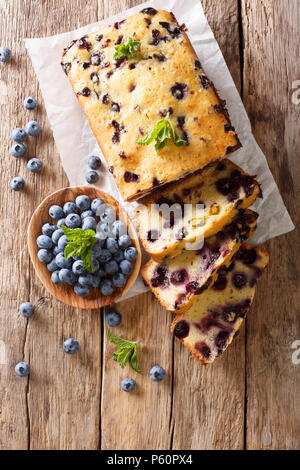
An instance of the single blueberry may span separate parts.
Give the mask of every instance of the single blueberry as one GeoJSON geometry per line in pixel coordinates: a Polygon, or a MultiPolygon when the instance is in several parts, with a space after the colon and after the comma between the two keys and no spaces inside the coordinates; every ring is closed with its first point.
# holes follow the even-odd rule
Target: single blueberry
{"type": "Polygon", "coordinates": [[[64,268],[59,271],[59,277],[61,281],[68,284],[73,286],[76,282],[76,276],[70,269],[64,268]]]}
{"type": "Polygon", "coordinates": [[[100,286],[101,278],[103,277],[104,273],[104,272],[101,267],[101,269],[92,275],[92,287],[96,288],[100,286]]]}
{"type": "Polygon", "coordinates": [[[133,261],[137,259],[138,253],[137,249],[134,247],[130,246],[124,250],[124,255],[126,260],[127,259],[129,261],[133,261]]]}
{"type": "Polygon", "coordinates": [[[26,151],[26,148],[24,144],[20,143],[16,143],[12,146],[11,150],[11,154],[16,158],[21,158],[25,155],[26,151]]]}
{"type": "Polygon", "coordinates": [[[28,376],[30,372],[30,367],[28,363],[24,362],[19,362],[15,367],[15,372],[16,372],[18,376],[23,377],[28,376]]]}
{"type": "Polygon", "coordinates": [[[108,279],[103,279],[100,284],[100,290],[103,296],[108,296],[112,294],[114,289],[112,285],[112,282],[108,279]]]}
{"type": "Polygon", "coordinates": [[[114,259],[119,263],[125,259],[124,254],[124,253],[120,248],[117,253],[113,255],[113,259],[114,259]]]}
{"type": "Polygon", "coordinates": [[[31,317],[34,313],[34,306],[29,302],[25,302],[21,304],[19,308],[19,312],[22,317],[27,318],[31,317]]]}
{"type": "Polygon", "coordinates": [[[75,203],[69,201],[64,204],[63,209],[65,216],[66,216],[73,213],[79,214],[79,209],[75,203]]]}
{"type": "Polygon", "coordinates": [[[106,247],[112,254],[116,254],[119,250],[118,241],[117,243],[116,239],[110,237],[106,239],[106,247]]]}
{"type": "Polygon", "coordinates": [[[56,232],[53,232],[52,236],[52,240],[54,244],[57,244],[61,236],[65,235],[64,234],[63,230],[60,228],[56,228],[58,229],[54,231],[56,232]]]}
{"type": "Polygon", "coordinates": [[[39,173],[42,169],[42,163],[40,159],[36,158],[33,158],[29,160],[27,164],[27,169],[32,172],[35,173],[39,173]]]}
{"type": "Polygon", "coordinates": [[[126,282],[126,278],[124,274],[122,273],[117,273],[113,275],[112,280],[114,286],[117,287],[122,287],[124,286],[126,282]]]}
{"type": "Polygon", "coordinates": [[[99,169],[101,166],[101,161],[100,157],[96,156],[91,156],[88,161],[88,165],[90,169],[95,170],[99,169]]]}
{"type": "Polygon", "coordinates": [[[97,225],[97,223],[94,217],[85,217],[82,223],[82,229],[85,230],[92,230],[96,231],[97,225]]]}
{"type": "Polygon", "coordinates": [[[39,248],[41,248],[50,249],[52,246],[52,240],[49,236],[45,235],[42,235],[38,236],[36,241],[39,248]]]}
{"type": "Polygon", "coordinates": [[[34,137],[39,135],[42,129],[40,125],[37,121],[30,121],[26,126],[26,130],[27,134],[34,137]]]}
{"type": "Polygon", "coordinates": [[[98,173],[96,171],[90,170],[85,176],[86,182],[89,184],[94,184],[98,181],[99,177],[98,173]]]}
{"type": "Polygon", "coordinates": [[[118,264],[115,260],[111,260],[106,263],[105,264],[105,270],[106,274],[111,275],[116,274],[118,272],[119,268],[118,264]]]}
{"type": "Polygon", "coordinates": [[[89,295],[90,291],[90,287],[88,286],[82,286],[81,284],[77,283],[76,285],[75,283],[74,290],[75,294],[81,297],[85,297],[89,295]]]}
{"type": "Polygon", "coordinates": [[[100,218],[101,222],[111,224],[116,220],[116,213],[114,209],[110,207],[106,207],[106,209],[100,214],[100,218]]]}
{"type": "Polygon", "coordinates": [[[72,213],[66,216],[65,222],[67,227],[72,229],[79,228],[81,227],[81,223],[82,223],[80,215],[79,215],[75,213],[72,213]]]}
{"type": "Polygon", "coordinates": [[[131,245],[131,240],[128,234],[123,234],[125,235],[121,235],[118,241],[119,247],[123,250],[124,250],[131,245]]]}
{"type": "Polygon", "coordinates": [[[100,198],[94,198],[91,204],[91,209],[93,212],[94,213],[99,216],[104,209],[105,211],[105,207],[106,207],[103,200],[100,198]]]}
{"type": "Polygon", "coordinates": [[[52,251],[52,252],[55,258],[57,255],[57,254],[62,252],[63,254],[64,250],[60,249],[58,246],[54,246],[53,250],[52,251]]]}
{"type": "Polygon", "coordinates": [[[72,266],[72,270],[75,275],[81,275],[86,273],[86,269],[84,268],[82,260],[78,260],[74,262],[72,266]]]}
{"type": "Polygon", "coordinates": [[[112,234],[117,238],[118,238],[122,235],[126,234],[127,232],[127,228],[125,224],[125,223],[120,220],[117,220],[113,223],[112,228],[112,234]]]}
{"type": "Polygon", "coordinates": [[[30,96],[31,97],[27,97],[24,101],[24,105],[25,109],[32,110],[36,108],[38,104],[36,99],[35,98],[30,96]]]}
{"type": "Polygon", "coordinates": [[[69,241],[67,236],[65,235],[64,235],[59,238],[57,246],[61,249],[63,249],[64,250],[66,245],[68,242],[69,241]]]}
{"type": "Polygon", "coordinates": [[[64,253],[65,252],[60,252],[56,255],[55,260],[55,262],[59,268],[71,268],[72,266],[72,260],[70,259],[65,258],[64,253]]]}
{"type": "Polygon", "coordinates": [[[12,132],[11,137],[12,135],[12,138],[15,142],[20,143],[24,142],[27,138],[27,134],[26,131],[21,128],[15,128],[12,132]]]}
{"type": "Polygon", "coordinates": [[[93,217],[94,214],[92,210],[85,210],[87,211],[83,211],[81,214],[81,219],[83,220],[87,217],[93,217]]]}
{"type": "Polygon", "coordinates": [[[105,320],[108,326],[113,327],[119,326],[122,320],[122,315],[115,309],[110,309],[105,315],[105,320]]]}
{"type": "Polygon", "coordinates": [[[59,277],[59,270],[55,271],[51,274],[51,281],[55,284],[59,285],[63,283],[62,282],[59,277]]]}
{"type": "Polygon", "coordinates": [[[59,270],[59,266],[56,263],[55,259],[54,259],[49,263],[47,265],[48,270],[52,273],[55,271],[59,270]]]}
{"type": "Polygon", "coordinates": [[[51,223],[46,223],[42,226],[42,230],[43,234],[49,237],[52,237],[53,233],[57,230],[57,226],[55,224],[51,223]]]}
{"type": "Polygon", "coordinates": [[[161,381],[165,378],[166,374],[164,369],[160,366],[156,365],[157,366],[152,367],[149,374],[152,381],[159,382],[161,381]]]}
{"type": "Polygon", "coordinates": [[[15,191],[20,191],[24,189],[25,183],[24,179],[22,177],[16,176],[18,177],[15,177],[11,180],[10,185],[11,189],[13,189],[15,191]]]}
{"type": "Polygon", "coordinates": [[[42,263],[47,263],[47,264],[51,261],[52,257],[51,253],[48,250],[44,249],[40,249],[37,254],[39,261],[44,262],[42,263]]]}
{"type": "Polygon", "coordinates": [[[126,378],[122,380],[121,385],[122,390],[126,392],[130,392],[134,390],[136,387],[136,383],[134,379],[128,378],[126,378]]]}
{"type": "Polygon", "coordinates": [[[93,283],[93,278],[92,274],[88,273],[86,274],[80,275],[78,279],[78,282],[81,286],[86,287],[91,287],[93,283]]]}
{"type": "Polygon", "coordinates": [[[65,340],[63,344],[63,351],[69,354],[74,354],[78,352],[79,348],[79,344],[77,340],[73,338],[68,338],[70,339],[65,340]]]}
{"type": "Polygon", "coordinates": [[[93,259],[96,258],[98,258],[100,256],[102,249],[102,248],[101,244],[99,240],[97,240],[97,241],[93,247],[92,250],[92,255],[93,259]]]}
{"type": "Polygon", "coordinates": [[[11,59],[12,55],[11,50],[7,47],[0,47],[0,62],[9,62],[11,59]]]}
{"type": "MultiPolygon", "coordinates": [[[[100,224],[100,230],[98,230],[99,236],[100,237],[102,237],[104,239],[112,235],[111,230],[111,226],[107,223],[104,223],[100,224]]],[[[97,227],[98,229],[98,226],[97,227]]]]}
{"type": "Polygon", "coordinates": [[[60,219],[64,217],[64,213],[62,208],[60,206],[56,205],[52,205],[49,209],[49,213],[50,217],[56,220],[60,219]]]}
{"type": "Polygon", "coordinates": [[[76,203],[77,207],[83,211],[90,209],[91,205],[91,201],[89,197],[85,195],[80,195],[76,197],[76,203]]]}
{"type": "Polygon", "coordinates": [[[128,275],[132,273],[133,267],[130,261],[126,260],[121,261],[119,267],[120,265],[120,269],[123,274],[128,275]]]}
{"type": "Polygon", "coordinates": [[[106,263],[112,259],[112,255],[111,252],[106,249],[102,249],[102,250],[98,258],[101,264],[102,263],[106,263]]]}
{"type": "Polygon", "coordinates": [[[66,219],[64,218],[60,218],[57,223],[57,227],[59,227],[59,228],[63,226],[66,226],[66,219]]]}

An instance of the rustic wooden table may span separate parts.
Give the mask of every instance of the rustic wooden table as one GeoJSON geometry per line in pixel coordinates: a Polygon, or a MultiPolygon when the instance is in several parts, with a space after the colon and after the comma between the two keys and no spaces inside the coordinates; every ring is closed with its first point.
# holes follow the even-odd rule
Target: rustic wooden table
{"type": "MultiPolygon", "coordinates": [[[[49,35],[74,29],[121,11],[140,2],[133,0],[6,0],[0,0],[0,43],[12,48],[14,59],[9,65],[0,67],[1,153],[1,210],[2,214],[0,340],[6,345],[6,364],[0,366],[0,447],[5,449],[295,449],[300,447],[300,366],[292,363],[292,343],[300,337],[300,294],[299,283],[300,239],[298,230],[269,242],[270,265],[259,284],[257,295],[249,317],[238,338],[221,359],[208,368],[201,368],[177,341],[173,342],[170,333],[170,316],[149,293],[120,304],[124,323],[114,331],[127,338],[143,339],[140,356],[143,375],[139,376],[130,369],[122,370],[111,360],[112,348],[106,341],[102,312],[75,310],[58,302],[45,291],[32,269],[26,244],[26,231],[32,211],[45,196],[68,183],[60,162],[46,115],[40,91],[22,39],[49,35]],[[25,124],[31,117],[40,121],[45,131],[29,146],[29,155],[40,157],[46,166],[41,176],[29,174],[23,161],[11,158],[9,151],[11,144],[10,133],[15,126],[25,124]],[[152,383],[148,376],[148,369],[157,362],[166,368],[169,377],[161,384],[152,383]],[[64,337],[76,337],[80,343],[80,352],[74,356],[64,354],[61,347],[64,337]],[[38,305],[36,313],[29,321],[18,315],[19,304],[28,299],[38,305]],[[26,178],[27,191],[14,194],[9,188],[10,178],[20,174],[26,178]],[[133,394],[120,393],[120,380],[128,375],[137,379],[137,391],[133,394]],[[31,371],[29,379],[16,377],[13,366],[21,360],[30,361],[31,371]],[[40,104],[37,111],[30,114],[23,109],[22,100],[30,94],[37,97],[40,104]]],[[[203,6],[248,111],[256,138],[266,155],[285,202],[296,225],[299,221],[300,174],[299,155],[300,138],[299,131],[300,105],[292,90],[299,79],[300,0],[203,0],[203,6]]]]}

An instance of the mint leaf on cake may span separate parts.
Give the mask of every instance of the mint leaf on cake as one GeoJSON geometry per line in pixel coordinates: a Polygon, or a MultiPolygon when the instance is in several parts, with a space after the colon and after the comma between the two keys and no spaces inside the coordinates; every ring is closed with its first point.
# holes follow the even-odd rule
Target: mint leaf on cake
{"type": "Polygon", "coordinates": [[[123,42],[119,45],[115,47],[115,50],[114,59],[132,58],[136,58],[137,53],[140,49],[140,42],[136,41],[131,37],[130,37],[125,41],[123,42]]]}
{"type": "Polygon", "coordinates": [[[172,139],[176,147],[178,147],[186,145],[186,140],[180,139],[176,132],[173,124],[169,118],[165,118],[159,121],[158,121],[153,131],[137,141],[138,145],[149,145],[152,141],[156,140],[155,149],[158,152],[167,145],[169,140],[172,139]]]}

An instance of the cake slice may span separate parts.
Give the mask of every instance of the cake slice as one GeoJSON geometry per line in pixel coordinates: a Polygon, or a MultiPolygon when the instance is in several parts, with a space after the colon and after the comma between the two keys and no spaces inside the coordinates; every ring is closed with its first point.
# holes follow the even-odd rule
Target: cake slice
{"type": "Polygon", "coordinates": [[[63,52],[61,63],[99,144],[123,198],[130,201],[140,198],[159,186],[179,179],[198,170],[213,161],[219,160],[237,150],[241,145],[229,118],[224,101],[219,98],[212,82],[206,75],[188,38],[185,25],[180,26],[172,13],[149,7],[130,17],[73,41],[63,52]],[[161,119],[166,126],[158,136],[167,144],[157,149],[155,140],[139,143],[155,130],[161,119]],[[172,124],[177,139],[166,119],[172,124]]]}
{"type": "Polygon", "coordinates": [[[145,249],[155,261],[162,262],[165,256],[173,257],[181,253],[185,246],[200,239],[209,237],[217,233],[224,225],[228,224],[237,216],[239,209],[247,208],[254,202],[257,196],[261,195],[260,187],[253,177],[247,174],[240,168],[225,158],[221,163],[216,163],[207,167],[200,172],[190,176],[182,181],[172,184],[141,200],[136,212],[136,219],[139,226],[140,237],[145,249]]]}
{"type": "Polygon", "coordinates": [[[203,365],[213,362],[216,357],[220,356],[232,341],[240,328],[254,298],[257,278],[261,275],[269,260],[267,252],[262,248],[252,246],[244,243],[234,258],[229,268],[222,269],[215,284],[199,297],[190,309],[181,315],[177,315],[172,323],[171,330],[176,337],[187,347],[195,359],[200,360],[203,365]]]}
{"type": "Polygon", "coordinates": [[[142,269],[142,276],[160,302],[166,309],[175,313],[181,313],[187,310],[195,302],[196,298],[214,282],[221,267],[229,265],[232,257],[237,252],[241,245],[246,239],[254,234],[256,230],[258,214],[248,209],[246,210],[241,210],[236,219],[215,235],[205,240],[203,247],[197,251],[193,250],[185,250],[178,256],[174,258],[166,258],[163,263],[158,263],[151,259],[142,269]]]}

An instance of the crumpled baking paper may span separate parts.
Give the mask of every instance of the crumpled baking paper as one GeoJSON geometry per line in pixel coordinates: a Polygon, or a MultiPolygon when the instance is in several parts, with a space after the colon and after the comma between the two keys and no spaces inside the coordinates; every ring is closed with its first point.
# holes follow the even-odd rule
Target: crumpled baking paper
{"type": "MultiPolygon", "coordinates": [[[[62,50],[73,40],[133,14],[148,6],[173,12],[180,24],[184,22],[188,29],[188,35],[205,71],[212,80],[219,92],[220,98],[226,100],[232,123],[235,127],[243,147],[232,155],[231,159],[249,173],[255,175],[262,186],[264,198],[256,201],[254,207],[260,215],[257,233],[250,242],[259,243],[295,229],[292,221],[286,209],[265,157],[255,140],[251,130],[251,126],[244,107],[221,52],[208,23],[199,0],[154,0],[137,6],[117,15],[73,31],[46,38],[25,39],[25,43],[33,64],[43,96],[47,113],[63,166],[71,185],[80,185],[85,184],[84,176],[87,171],[88,157],[93,154],[102,154],[99,147],[67,78],[60,66],[62,50]]],[[[122,198],[107,167],[102,172],[97,186],[120,201],[122,198]]],[[[147,291],[140,275],[135,284],[122,300],[147,291]]],[[[126,203],[126,210],[132,213],[132,204],[126,203]]]]}

